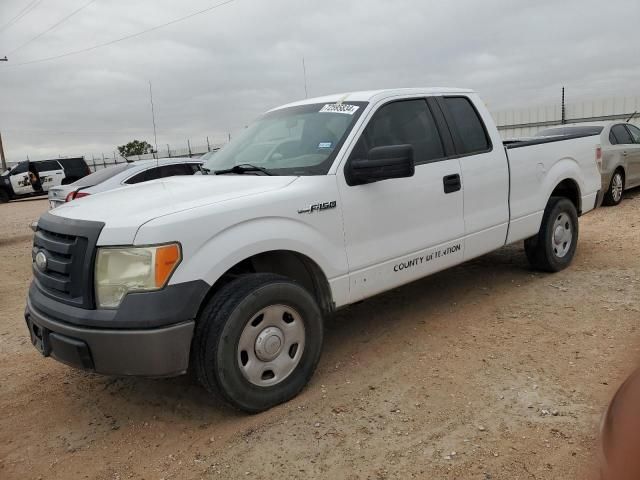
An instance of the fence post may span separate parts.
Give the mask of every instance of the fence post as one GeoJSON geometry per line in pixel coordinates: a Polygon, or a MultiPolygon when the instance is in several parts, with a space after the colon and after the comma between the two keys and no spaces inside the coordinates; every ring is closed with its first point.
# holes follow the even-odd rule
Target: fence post
{"type": "Polygon", "coordinates": [[[188,149],[188,155],[190,159],[192,157],[192,153],[189,139],[187,139],[188,149]]]}
{"type": "Polygon", "coordinates": [[[169,158],[171,158],[171,153],[169,144],[167,144],[168,159],[169,158]]]}
{"type": "Polygon", "coordinates": [[[207,143],[207,149],[209,153],[211,151],[210,144],[208,136],[206,137],[207,143]]]}

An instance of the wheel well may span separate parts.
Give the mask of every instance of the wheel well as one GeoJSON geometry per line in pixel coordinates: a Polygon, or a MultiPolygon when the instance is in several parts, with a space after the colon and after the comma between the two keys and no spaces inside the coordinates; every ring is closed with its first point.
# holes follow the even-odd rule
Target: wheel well
{"type": "Polygon", "coordinates": [[[579,188],[577,184],[574,180],[569,179],[565,179],[556,186],[551,195],[554,196],[563,197],[568,199],[574,204],[579,216],[582,212],[581,205],[581,197],[579,188]]]}
{"type": "Polygon", "coordinates": [[[619,171],[621,172],[623,179],[623,183],[626,178],[626,173],[624,167],[621,165],[620,165],[614,170],[614,174],[619,171]]]}
{"type": "Polygon", "coordinates": [[[226,271],[212,286],[203,300],[198,313],[202,310],[209,300],[218,290],[230,281],[240,275],[252,273],[273,273],[285,276],[299,283],[314,296],[322,312],[326,314],[331,312],[335,309],[328,280],[319,266],[307,256],[296,252],[285,250],[275,250],[261,253],[248,258],[238,263],[226,271]]]}

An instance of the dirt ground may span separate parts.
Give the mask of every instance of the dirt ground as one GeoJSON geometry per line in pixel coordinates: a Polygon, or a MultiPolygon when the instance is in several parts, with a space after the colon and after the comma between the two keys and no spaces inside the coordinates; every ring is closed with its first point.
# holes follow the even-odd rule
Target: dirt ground
{"type": "Polygon", "coordinates": [[[640,311],[640,190],[627,193],[621,207],[601,209],[582,218],[578,252],[572,267],[553,276],[530,271],[520,243],[341,311],[328,321],[324,354],[312,382],[295,400],[264,413],[248,417],[215,402],[185,377],[159,380],[103,377],[75,370],[40,356],[30,343],[22,314],[30,276],[30,221],[48,208],[45,200],[29,200],[0,206],[0,479],[56,478],[145,479],[235,478],[426,479],[582,479],[596,452],[598,423],[603,409],[616,387],[630,371],[638,354],[640,311]]]}

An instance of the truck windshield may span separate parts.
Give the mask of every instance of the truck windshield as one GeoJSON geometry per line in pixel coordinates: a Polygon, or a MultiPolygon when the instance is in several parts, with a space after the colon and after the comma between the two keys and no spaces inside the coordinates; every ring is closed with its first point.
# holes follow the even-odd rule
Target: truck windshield
{"type": "MultiPolygon", "coordinates": [[[[346,102],[338,104],[327,103],[296,106],[269,112],[243,131],[243,133],[205,161],[204,166],[205,171],[211,173],[217,171],[230,169],[237,165],[249,165],[262,168],[274,175],[323,175],[327,173],[336,155],[353,126],[366,106],[367,102],[346,102]]],[[[254,174],[261,174],[259,169],[249,171],[254,174]]]]}

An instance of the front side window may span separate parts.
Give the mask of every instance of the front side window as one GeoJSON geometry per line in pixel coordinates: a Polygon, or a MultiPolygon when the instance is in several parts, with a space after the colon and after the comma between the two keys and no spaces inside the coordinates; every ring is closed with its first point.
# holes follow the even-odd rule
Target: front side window
{"type": "Polygon", "coordinates": [[[204,168],[206,172],[229,169],[237,165],[251,165],[265,169],[274,175],[323,175],[327,173],[338,151],[367,104],[366,102],[345,102],[336,104],[311,104],[280,109],[266,114],[228,144],[205,161],[204,168]]]}
{"type": "Polygon", "coordinates": [[[414,160],[416,164],[431,162],[443,158],[445,154],[441,138],[434,119],[424,99],[415,99],[390,103],[383,106],[377,111],[369,122],[352,153],[350,158],[366,159],[370,150],[375,147],[411,144],[414,151],[414,160]]]}
{"type": "Polygon", "coordinates": [[[640,129],[636,127],[633,125],[627,125],[627,127],[634,143],[636,144],[640,144],[640,129]]]}
{"type": "MultiPolygon", "coordinates": [[[[611,133],[616,141],[615,143],[611,142],[613,144],[630,144],[634,143],[628,131],[623,124],[612,126],[611,133]]],[[[610,139],[611,141],[611,134],[610,139]]]]}
{"type": "Polygon", "coordinates": [[[468,154],[484,152],[492,147],[482,120],[470,100],[466,97],[445,97],[444,102],[459,134],[465,150],[457,153],[468,154]]]}
{"type": "Polygon", "coordinates": [[[21,162],[17,165],[11,170],[11,174],[13,175],[25,173],[29,170],[28,169],[29,162],[25,161],[26,162],[21,162]]]}

